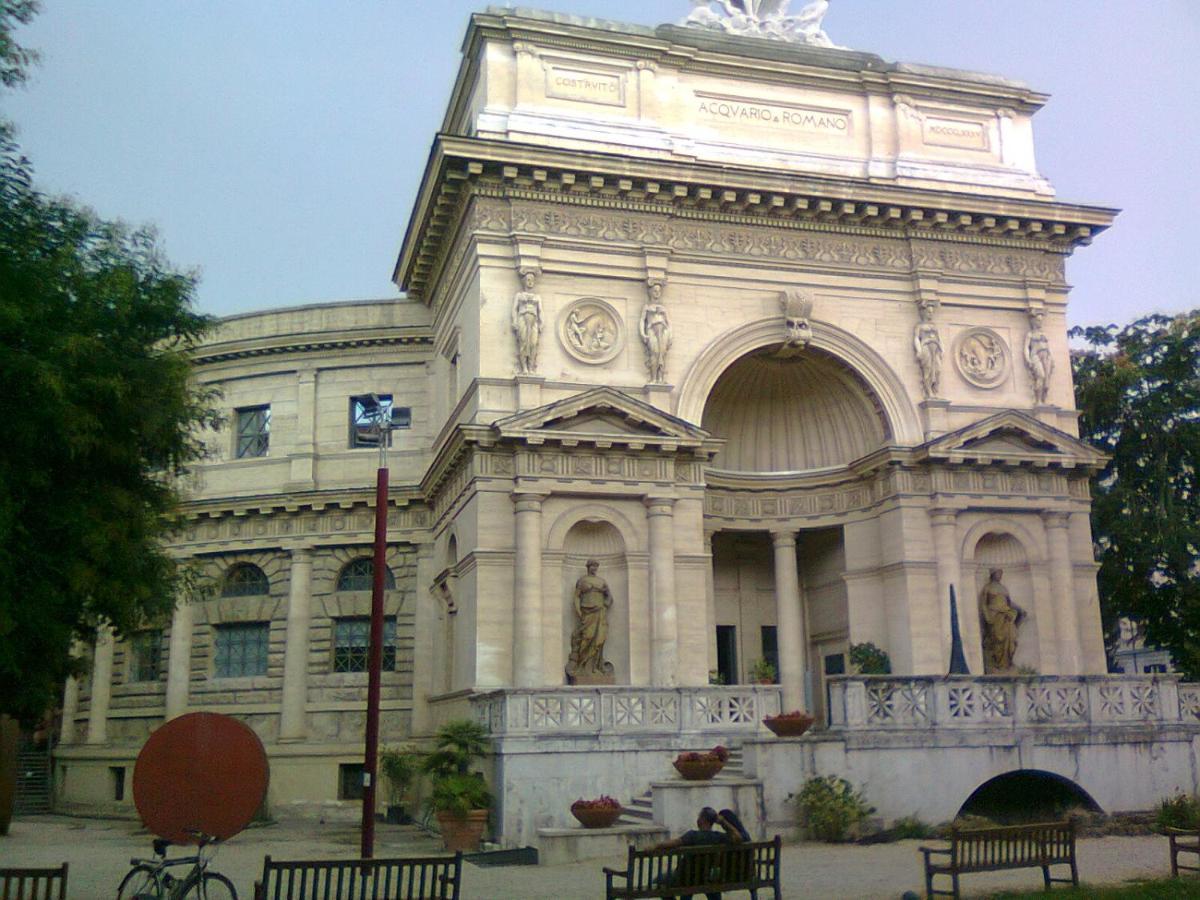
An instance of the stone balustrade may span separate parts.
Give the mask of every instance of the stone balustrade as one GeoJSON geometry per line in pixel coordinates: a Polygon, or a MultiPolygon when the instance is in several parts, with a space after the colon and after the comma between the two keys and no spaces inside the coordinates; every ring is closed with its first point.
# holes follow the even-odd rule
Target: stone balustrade
{"type": "Polygon", "coordinates": [[[745,732],[748,737],[763,730],[762,718],[781,712],[780,687],[750,685],[671,688],[625,686],[503,689],[471,697],[473,717],[497,737],[551,734],[560,735],[612,735],[646,733],[745,732]]]}
{"type": "Polygon", "coordinates": [[[1096,726],[1200,723],[1200,684],[1180,684],[1178,677],[1169,675],[1149,677],[1100,675],[1096,676],[842,676],[829,679],[829,729],[836,731],[952,728],[990,728],[1011,729],[1044,726],[1096,726]]]}

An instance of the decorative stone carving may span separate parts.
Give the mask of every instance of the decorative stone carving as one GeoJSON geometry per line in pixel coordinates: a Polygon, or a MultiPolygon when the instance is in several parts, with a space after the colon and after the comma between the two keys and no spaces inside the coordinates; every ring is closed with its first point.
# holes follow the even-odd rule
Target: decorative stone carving
{"type": "Polygon", "coordinates": [[[1053,372],[1054,365],[1048,339],[1042,328],[1044,313],[1038,309],[1030,313],[1030,328],[1025,340],[1024,353],[1025,363],[1030,375],[1035,402],[1040,405],[1047,403],[1050,378],[1053,372]]]}
{"type": "Polygon", "coordinates": [[[969,329],[958,336],[955,346],[954,359],[959,374],[970,383],[978,387],[989,389],[1000,386],[1007,377],[1009,366],[1009,353],[1007,345],[997,333],[987,328],[978,327],[969,329]]]}
{"type": "Polygon", "coordinates": [[[566,667],[566,674],[570,685],[614,684],[614,666],[604,659],[604,648],[608,633],[608,613],[613,601],[611,592],[605,580],[597,574],[599,563],[595,560],[587,560],[586,574],[578,579],[575,586],[573,602],[577,620],[576,626],[571,636],[571,651],[566,667]]]}
{"type": "Polygon", "coordinates": [[[814,302],[803,292],[795,289],[787,289],[780,293],[779,302],[785,318],[786,336],[785,345],[789,348],[800,350],[811,341],[813,334],[809,320],[814,302]]]}
{"type": "Polygon", "coordinates": [[[540,296],[533,291],[536,280],[536,272],[524,269],[521,273],[523,288],[514,295],[511,315],[513,331],[516,337],[517,351],[517,370],[519,374],[530,374],[536,372],[538,351],[542,326],[542,302],[540,296]]]}
{"type": "Polygon", "coordinates": [[[933,318],[936,307],[933,303],[923,302],[918,305],[920,320],[914,330],[914,349],[921,375],[923,392],[926,399],[937,397],[939,393],[943,351],[940,335],[933,318]]]}
{"type": "Polygon", "coordinates": [[[681,24],[688,26],[724,31],[732,34],[792,42],[824,47],[835,46],[820,26],[829,6],[828,0],[817,0],[806,5],[795,15],[787,15],[790,0],[692,0],[694,8],[681,24]]]}
{"type": "Polygon", "coordinates": [[[570,303],[563,311],[559,318],[559,340],[568,353],[577,360],[589,364],[601,364],[612,360],[624,346],[624,326],[620,315],[616,309],[606,302],[596,298],[583,298],[570,303]]]}
{"type": "Polygon", "coordinates": [[[982,627],[985,674],[1013,674],[1013,658],[1017,648],[1019,627],[1026,617],[1025,611],[1013,603],[1007,589],[1002,583],[1003,569],[995,568],[990,571],[989,580],[980,591],[979,600],[982,627]]]}
{"type": "Polygon", "coordinates": [[[653,280],[649,285],[649,298],[642,312],[639,324],[639,334],[645,346],[647,367],[651,383],[661,384],[666,382],[666,358],[672,342],[672,334],[666,307],[660,302],[664,284],[653,280]]]}

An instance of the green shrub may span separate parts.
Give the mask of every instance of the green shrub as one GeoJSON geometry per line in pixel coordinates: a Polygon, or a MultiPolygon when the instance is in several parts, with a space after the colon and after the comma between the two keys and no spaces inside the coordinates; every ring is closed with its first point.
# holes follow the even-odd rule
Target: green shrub
{"type": "Polygon", "coordinates": [[[850,664],[861,674],[872,675],[883,675],[891,673],[890,658],[886,652],[870,642],[850,644],[849,655],[850,664]]]}
{"type": "Polygon", "coordinates": [[[1160,830],[1164,830],[1169,827],[1184,829],[1193,829],[1200,828],[1200,799],[1181,792],[1173,797],[1165,798],[1160,801],[1154,825],[1160,830]]]}
{"type": "Polygon", "coordinates": [[[889,830],[892,840],[917,839],[924,839],[931,838],[934,834],[934,828],[914,815],[910,815],[896,820],[889,830]]]}
{"type": "Polygon", "coordinates": [[[862,793],[855,790],[852,784],[843,778],[831,776],[809,778],[797,798],[801,824],[809,838],[830,842],[846,841],[850,829],[874,812],[862,793]]]}

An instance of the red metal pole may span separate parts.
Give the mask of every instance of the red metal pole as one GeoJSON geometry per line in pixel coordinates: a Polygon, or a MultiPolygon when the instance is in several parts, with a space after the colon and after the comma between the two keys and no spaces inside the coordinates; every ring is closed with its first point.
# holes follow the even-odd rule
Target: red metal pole
{"type": "Polygon", "coordinates": [[[368,656],[368,687],[364,771],[364,786],[361,831],[361,857],[373,858],[381,681],[382,649],[384,629],[383,603],[385,586],[388,490],[389,472],[384,464],[377,470],[371,623],[368,656]]]}

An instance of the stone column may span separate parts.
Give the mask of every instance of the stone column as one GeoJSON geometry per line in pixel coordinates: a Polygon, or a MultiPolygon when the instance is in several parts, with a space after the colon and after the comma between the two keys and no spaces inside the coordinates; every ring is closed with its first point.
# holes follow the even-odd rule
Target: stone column
{"type": "Polygon", "coordinates": [[[435,650],[439,643],[438,634],[441,630],[437,610],[440,595],[434,593],[435,565],[434,545],[430,542],[416,545],[416,587],[414,599],[414,609],[413,694],[410,732],[414,735],[424,734],[430,730],[428,697],[439,691],[435,679],[438,659],[435,650]]]}
{"type": "Polygon", "coordinates": [[[169,721],[187,712],[190,682],[191,664],[191,652],[194,612],[192,605],[185,600],[179,600],[173,614],[168,651],[168,666],[165,708],[165,719],[169,721]]]}
{"type": "Polygon", "coordinates": [[[716,669],[718,664],[716,633],[715,586],[714,581],[713,539],[714,532],[705,530],[703,537],[704,552],[707,557],[707,567],[705,573],[705,584],[708,634],[706,643],[708,660],[707,667],[710,672],[716,669]]]}
{"type": "Polygon", "coordinates": [[[513,676],[515,687],[541,687],[544,680],[542,634],[542,505],[545,495],[515,492],[512,496],[515,507],[514,612],[513,676]]]}
{"type": "Polygon", "coordinates": [[[650,576],[649,587],[652,625],[651,660],[651,685],[658,687],[675,687],[678,679],[678,628],[675,589],[675,566],[673,498],[648,497],[644,500],[647,510],[649,537],[650,576]]]}
{"type": "Polygon", "coordinates": [[[114,640],[113,629],[107,625],[103,625],[98,628],[93,660],[92,678],[87,740],[88,744],[107,744],[107,720],[110,703],[114,640]]]}
{"type": "Polygon", "coordinates": [[[1057,641],[1058,663],[1056,670],[1058,674],[1071,675],[1080,674],[1079,631],[1075,617],[1076,605],[1074,599],[1073,569],[1070,558],[1068,526],[1069,514],[1065,512],[1046,512],[1042,514],[1047,537],[1051,597],[1057,641]]]}
{"type": "Polygon", "coordinates": [[[805,705],[806,638],[804,630],[796,550],[796,532],[790,530],[772,531],[774,554],[774,584],[777,613],[779,673],[784,711],[803,709],[805,705]]]}
{"type": "Polygon", "coordinates": [[[945,508],[930,509],[937,570],[938,607],[942,614],[943,660],[948,671],[951,634],[949,611],[949,586],[954,586],[957,599],[958,617],[965,658],[972,674],[979,675],[983,673],[982,650],[978,625],[978,616],[970,614],[975,607],[973,586],[964,587],[961,574],[956,510],[945,508]]]}
{"type": "Polygon", "coordinates": [[[311,611],[312,550],[308,546],[291,549],[291,563],[284,660],[280,728],[280,740],[299,740],[306,737],[305,714],[307,695],[307,676],[311,611]]]}

